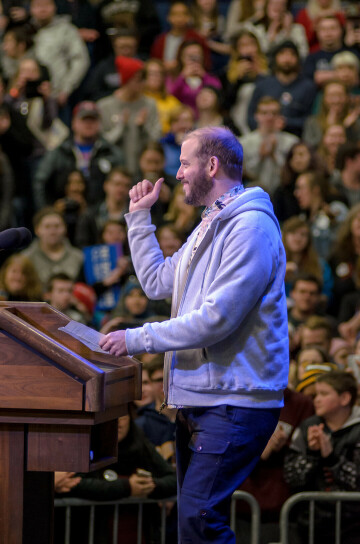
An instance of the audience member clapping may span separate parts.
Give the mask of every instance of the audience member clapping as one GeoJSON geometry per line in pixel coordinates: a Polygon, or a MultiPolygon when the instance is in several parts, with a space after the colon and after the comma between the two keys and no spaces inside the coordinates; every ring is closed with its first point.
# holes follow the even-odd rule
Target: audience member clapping
{"type": "Polygon", "coordinates": [[[318,147],[324,133],[329,126],[340,124],[344,126],[347,138],[351,141],[357,141],[360,136],[360,123],[359,119],[360,107],[358,104],[353,104],[351,100],[345,84],[338,81],[328,81],[324,86],[324,92],[318,115],[309,116],[306,121],[304,126],[303,137],[304,141],[314,148],[318,147]]]}
{"type": "Polygon", "coordinates": [[[265,0],[264,17],[255,23],[262,36],[264,51],[270,54],[272,50],[285,40],[291,40],[297,47],[302,58],[305,58],[308,53],[308,44],[303,26],[293,22],[293,17],[291,13],[288,9],[288,4],[287,0],[265,0]]]}
{"type": "Polygon", "coordinates": [[[345,18],[344,14],[341,10],[341,5],[340,0],[308,0],[307,4],[304,8],[300,9],[295,18],[296,23],[303,25],[305,30],[308,43],[311,52],[317,51],[320,48],[316,31],[319,20],[324,17],[336,15],[343,27],[345,23],[345,18]]]}
{"type": "Polygon", "coordinates": [[[54,0],[31,0],[30,9],[33,24],[36,31],[34,38],[34,48],[36,57],[40,63],[48,68],[53,91],[60,107],[65,107],[71,94],[79,87],[89,67],[90,62],[86,46],[76,27],[70,23],[66,17],[56,16],[56,5],[54,0]]]}
{"type": "Polygon", "coordinates": [[[265,56],[262,51],[258,38],[253,30],[245,28],[239,31],[231,40],[231,56],[226,73],[222,80],[225,94],[224,103],[234,123],[242,135],[250,131],[248,124],[248,108],[250,100],[256,84],[267,72],[267,61],[265,56]]]}
{"type": "MultiPolygon", "coordinates": [[[[285,460],[284,477],[294,492],[303,491],[359,491],[359,451],[360,421],[359,407],[354,406],[357,395],[357,385],[355,380],[349,373],[339,371],[325,373],[318,377],[315,386],[315,395],[314,404],[316,415],[304,421],[294,433],[290,447],[290,451],[285,460]]],[[[327,544],[334,536],[335,505],[331,503],[322,503],[315,507],[315,537],[317,544],[327,544]]],[[[348,544],[354,544],[358,541],[359,529],[359,519],[357,506],[345,502],[342,508],[341,539],[348,544]]],[[[297,513],[297,531],[303,544],[308,543],[308,510],[303,508],[297,513]]]]}
{"type": "Polygon", "coordinates": [[[244,161],[245,177],[247,176],[271,195],[280,184],[281,169],[285,162],[287,154],[291,148],[298,140],[296,136],[283,130],[285,121],[281,114],[281,106],[278,100],[270,96],[264,96],[258,101],[255,115],[255,119],[257,123],[257,129],[240,138],[244,151],[244,161]]]}
{"type": "Polygon", "coordinates": [[[316,87],[313,81],[306,79],[302,74],[299,52],[295,44],[291,40],[286,40],[278,45],[274,53],[273,71],[274,75],[265,77],[257,83],[249,105],[248,118],[249,127],[253,130],[256,126],[255,117],[256,108],[259,101],[263,96],[269,95],[279,100],[281,104],[282,108],[281,112],[285,120],[285,130],[299,136],[301,135],[306,117],[310,114],[316,91],[316,87]]]}
{"type": "Polygon", "coordinates": [[[101,113],[102,127],[102,134],[108,141],[121,147],[124,153],[125,166],[133,176],[138,173],[138,162],[142,148],[150,141],[158,140],[161,136],[161,128],[156,103],[153,99],[144,95],[144,65],[142,61],[127,57],[116,57],[115,64],[121,79],[121,87],[111,95],[96,102],[101,113]]]}

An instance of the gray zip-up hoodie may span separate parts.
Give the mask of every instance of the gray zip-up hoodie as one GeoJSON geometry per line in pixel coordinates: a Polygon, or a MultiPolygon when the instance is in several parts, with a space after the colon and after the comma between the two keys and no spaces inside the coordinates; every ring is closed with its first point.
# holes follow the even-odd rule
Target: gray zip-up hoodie
{"type": "Polygon", "coordinates": [[[174,351],[166,356],[164,385],[166,402],[176,406],[214,406],[224,404],[247,407],[271,408],[283,406],[283,389],[287,386],[289,354],[286,301],[284,292],[285,254],[281,239],[281,233],[268,195],[261,188],[252,188],[244,191],[213,219],[189,266],[190,259],[197,229],[191,235],[181,249],[170,258],[164,259],[156,239],[148,210],[142,210],[126,215],[131,252],[136,272],[143,288],[149,298],[156,299],[166,298],[173,294],[173,316],[170,320],[159,323],[147,323],[142,327],[125,331],[128,354],[174,351]]]}

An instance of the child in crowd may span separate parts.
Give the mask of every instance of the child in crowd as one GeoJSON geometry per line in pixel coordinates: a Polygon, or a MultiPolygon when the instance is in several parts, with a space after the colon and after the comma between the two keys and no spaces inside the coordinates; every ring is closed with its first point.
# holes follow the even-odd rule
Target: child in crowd
{"type": "Polygon", "coordinates": [[[66,273],[59,273],[52,276],[49,280],[47,291],[44,296],[51,306],[65,314],[71,319],[87,325],[91,319],[91,312],[94,308],[96,300],[96,295],[91,287],[84,284],[74,284],[74,282],[66,273]],[[82,288],[77,287],[77,296],[74,296],[75,285],[83,285],[82,288]],[[89,291],[92,295],[92,298],[89,299],[89,291]]]}
{"type": "Polygon", "coordinates": [[[40,280],[33,264],[29,258],[19,254],[14,254],[7,259],[0,269],[0,300],[19,301],[29,301],[27,302],[40,301],[42,298],[42,288],[40,280]]]}
{"type": "MultiPolygon", "coordinates": [[[[284,474],[286,480],[295,492],[304,491],[359,491],[360,451],[360,407],[355,406],[357,395],[357,384],[352,375],[343,371],[326,372],[318,377],[315,386],[316,393],[314,403],[316,415],[305,420],[294,433],[289,454],[285,459],[284,474]]],[[[335,505],[328,503],[321,503],[315,507],[316,522],[315,527],[315,543],[320,544],[328,544],[334,537],[335,505]]],[[[360,525],[358,506],[354,503],[342,503],[341,541],[347,544],[354,544],[358,542],[360,525]]],[[[302,543],[308,542],[308,512],[302,509],[298,512],[297,523],[302,543]]]]}

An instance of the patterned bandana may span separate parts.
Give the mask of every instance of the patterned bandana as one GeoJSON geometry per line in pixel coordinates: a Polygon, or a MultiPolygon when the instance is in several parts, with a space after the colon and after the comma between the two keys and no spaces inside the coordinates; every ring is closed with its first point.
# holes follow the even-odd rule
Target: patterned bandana
{"type": "Polygon", "coordinates": [[[200,226],[193,248],[191,257],[188,265],[189,267],[194,256],[210,225],[215,216],[231,202],[240,194],[244,191],[244,187],[240,185],[233,187],[233,188],[222,195],[210,206],[205,208],[201,215],[202,219],[200,226]]]}

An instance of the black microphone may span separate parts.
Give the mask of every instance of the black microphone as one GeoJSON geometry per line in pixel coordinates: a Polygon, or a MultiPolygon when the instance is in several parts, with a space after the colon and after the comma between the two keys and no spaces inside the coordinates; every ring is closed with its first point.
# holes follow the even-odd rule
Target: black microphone
{"type": "Polygon", "coordinates": [[[15,249],[28,245],[31,242],[32,238],[31,232],[25,227],[21,227],[19,228],[11,228],[4,231],[0,233],[0,250],[15,249]]]}

